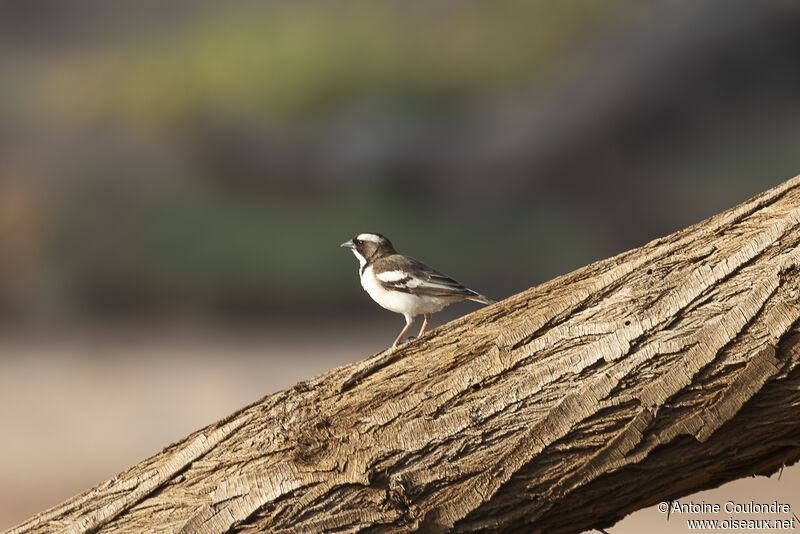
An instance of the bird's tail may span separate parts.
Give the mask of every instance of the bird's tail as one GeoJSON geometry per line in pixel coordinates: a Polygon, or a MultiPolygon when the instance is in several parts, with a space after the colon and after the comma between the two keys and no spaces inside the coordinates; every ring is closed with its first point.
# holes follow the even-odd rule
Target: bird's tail
{"type": "Polygon", "coordinates": [[[485,304],[491,304],[497,302],[497,301],[486,296],[470,290],[474,295],[466,297],[468,301],[469,300],[485,304]]]}

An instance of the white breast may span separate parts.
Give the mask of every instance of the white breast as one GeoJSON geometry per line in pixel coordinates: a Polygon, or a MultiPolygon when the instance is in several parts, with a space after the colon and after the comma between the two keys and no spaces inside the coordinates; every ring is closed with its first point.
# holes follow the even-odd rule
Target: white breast
{"type": "Polygon", "coordinates": [[[412,317],[419,314],[424,314],[437,312],[449,304],[453,300],[430,296],[420,296],[402,292],[386,290],[380,283],[374,274],[372,266],[367,266],[361,276],[361,284],[372,299],[385,309],[401,314],[412,317]]]}

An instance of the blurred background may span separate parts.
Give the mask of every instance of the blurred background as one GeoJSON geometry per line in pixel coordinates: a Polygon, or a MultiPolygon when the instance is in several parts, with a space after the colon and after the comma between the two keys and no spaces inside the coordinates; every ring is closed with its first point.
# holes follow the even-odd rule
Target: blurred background
{"type": "MultiPolygon", "coordinates": [[[[357,233],[374,230],[390,236],[399,250],[420,258],[483,293],[500,298],[695,223],[800,173],[800,5],[789,0],[680,2],[592,1],[232,1],[79,0],[63,3],[30,0],[0,2],[0,421],[0,529],[9,527],[149,456],[183,435],[296,381],[385,348],[403,325],[402,318],[378,308],[358,286],[355,257],[337,246],[357,233]]],[[[797,468],[765,481],[777,494],[800,495],[797,468]]],[[[645,510],[609,530],[613,533],[635,532],[649,520],[645,510]]],[[[434,316],[434,327],[475,307],[462,303],[434,316]]],[[[686,527],[659,519],[675,533],[686,527]]]]}

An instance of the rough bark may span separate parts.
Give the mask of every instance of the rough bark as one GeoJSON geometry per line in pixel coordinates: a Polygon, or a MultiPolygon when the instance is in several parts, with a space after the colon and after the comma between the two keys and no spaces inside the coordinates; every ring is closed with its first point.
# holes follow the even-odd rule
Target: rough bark
{"type": "Polygon", "coordinates": [[[265,398],[175,444],[108,481],[12,529],[12,533],[56,532],[369,532],[424,531],[573,532],[610,525],[632,511],[745,476],[770,473],[800,458],[800,180],[799,176],[739,206],[675,234],[586,267],[472,313],[399,348],[332,371],[265,398]]]}

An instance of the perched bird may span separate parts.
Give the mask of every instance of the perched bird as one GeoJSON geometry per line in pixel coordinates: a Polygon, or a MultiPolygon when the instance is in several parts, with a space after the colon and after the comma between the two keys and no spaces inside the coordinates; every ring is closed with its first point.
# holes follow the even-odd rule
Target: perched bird
{"type": "Polygon", "coordinates": [[[411,257],[397,253],[388,239],[380,234],[374,233],[362,233],[339,246],[351,249],[360,264],[359,273],[362,286],[372,299],[385,309],[401,314],[405,317],[406,325],[395,340],[391,348],[395,348],[409,329],[416,315],[423,314],[424,320],[418,336],[423,334],[432,314],[439,311],[450,303],[467,300],[488,304],[495,301],[468,288],[444,274],[411,257]]]}

